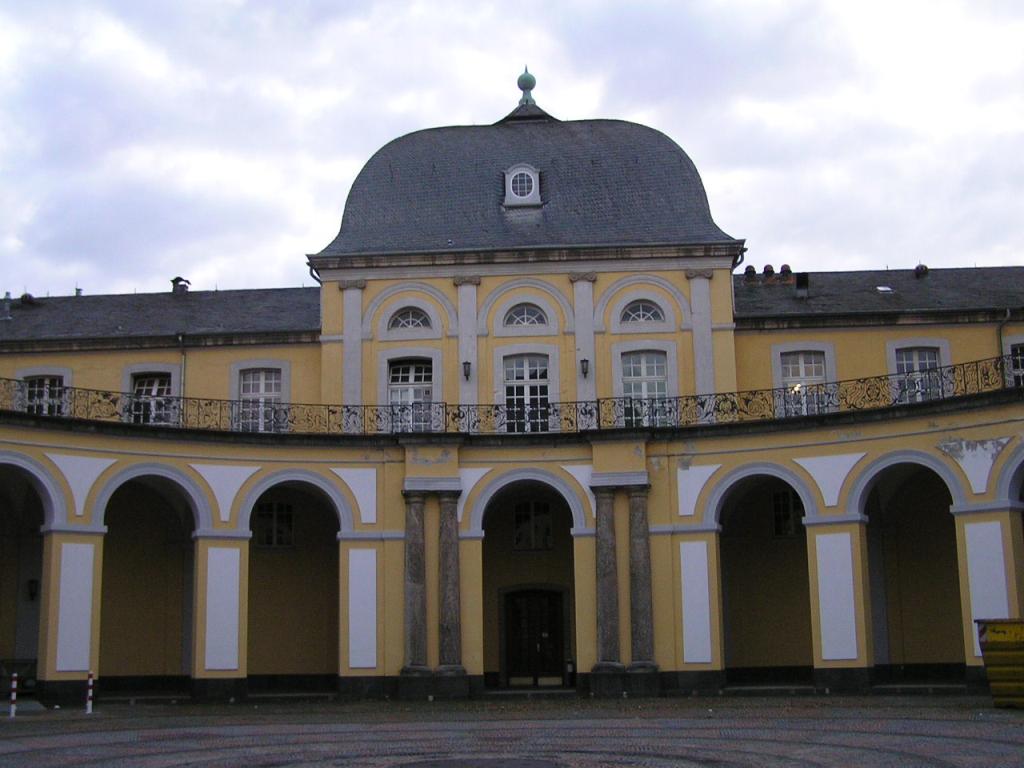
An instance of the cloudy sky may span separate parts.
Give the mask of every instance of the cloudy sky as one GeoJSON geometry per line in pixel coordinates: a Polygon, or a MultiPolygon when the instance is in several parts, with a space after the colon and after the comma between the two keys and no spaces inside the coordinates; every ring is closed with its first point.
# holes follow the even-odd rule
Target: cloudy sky
{"type": "Polygon", "coordinates": [[[748,240],[748,264],[789,263],[796,270],[895,268],[1015,264],[1024,262],[1024,8],[1020,0],[706,0],[629,3],[596,0],[377,2],[183,0],[169,3],[0,0],[0,291],[49,295],[167,290],[171,276],[184,275],[198,289],[311,285],[304,256],[322,249],[336,234],[350,183],[368,156],[391,138],[429,126],[493,122],[512,110],[519,96],[514,81],[526,63],[539,79],[534,98],[560,119],[623,118],[660,128],[687,150],[703,176],[715,219],[728,234],[748,240]]]}

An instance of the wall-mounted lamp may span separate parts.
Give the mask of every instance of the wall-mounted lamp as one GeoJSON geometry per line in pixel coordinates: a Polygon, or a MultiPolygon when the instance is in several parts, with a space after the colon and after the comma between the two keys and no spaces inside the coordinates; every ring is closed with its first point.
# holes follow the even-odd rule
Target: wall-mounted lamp
{"type": "Polygon", "coordinates": [[[471,375],[471,361],[462,361],[462,367],[464,379],[468,381],[471,375]]]}
{"type": "Polygon", "coordinates": [[[583,357],[580,361],[580,366],[581,374],[583,378],[587,378],[589,371],[589,359],[583,357]]]}

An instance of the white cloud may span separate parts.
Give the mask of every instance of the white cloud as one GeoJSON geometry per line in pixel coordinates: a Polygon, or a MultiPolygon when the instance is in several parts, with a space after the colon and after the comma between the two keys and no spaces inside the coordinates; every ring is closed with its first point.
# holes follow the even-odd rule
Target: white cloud
{"type": "Polygon", "coordinates": [[[930,264],[1019,263],[1014,244],[1023,240],[1024,154],[1024,10],[1014,4],[925,0],[706,0],[634,4],[584,0],[552,6],[533,0],[513,5],[485,1],[318,3],[184,1],[171,8],[110,0],[68,4],[40,0],[0,11],[0,225],[5,282],[43,294],[58,273],[94,293],[116,287],[163,290],[170,274],[187,273],[196,288],[289,285],[307,281],[304,254],[322,249],[336,233],[347,188],[364,162],[385,142],[410,131],[442,125],[493,122],[512,110],[519,96],[514,80],[526,63],[539,79],[535,99],[562,120],[598,117],[629,119],[661,129],[687,149],[705,180],[715,218],[728,233],[749,239],[751,263],[788,261],[797,269],[906,266],[924,254],[930,264]]]}

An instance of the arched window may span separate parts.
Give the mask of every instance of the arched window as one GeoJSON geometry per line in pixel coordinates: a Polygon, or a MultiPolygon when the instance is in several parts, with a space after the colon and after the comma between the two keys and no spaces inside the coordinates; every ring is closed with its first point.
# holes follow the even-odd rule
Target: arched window
{"type": "Polygon", "coordinates": [[[548,324],[548,319],[544,312],[538,306],[528,303],[520,303],[509,309],[505,316],[503,324],[508,327],[545,326],[548,324]]]}
{"type": "Polygon", "coordinates": [[[654,322],[665,322],[665,316],[663,311],[660,306],[650,300],[642,299],[630,303],[622,310],[621,321],[625,323],[654,322]]]}
{"type": "Polygon", "coordinates": [[[388,330],[407,329],[430,328],[431,324],[429,316],[421,309],[414,307],[404,307],[393,314],[389,321],[388,330]]]}

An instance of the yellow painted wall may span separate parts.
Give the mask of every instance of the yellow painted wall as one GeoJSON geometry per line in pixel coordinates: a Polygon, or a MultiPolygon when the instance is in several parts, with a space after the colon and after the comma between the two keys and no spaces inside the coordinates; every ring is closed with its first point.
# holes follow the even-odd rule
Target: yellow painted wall
{"type": "Polygon", "coordinates": [[[952,364],[982,359],[1002,355],[997,338],[997,323],[974,324],[931,324],[855,327],[799,328],[784,330],[740,330],[735,334],[737,377],[737,389],[742,390],[772,388],[772,345],[801,342],[830,343],[834,345],[836,370],[828,372],[829,381],[885,375],[889,373],[886,352],[887,342],[919,338],[948,340],[952,364]]]}

